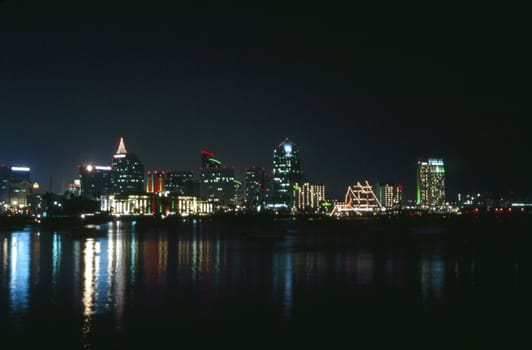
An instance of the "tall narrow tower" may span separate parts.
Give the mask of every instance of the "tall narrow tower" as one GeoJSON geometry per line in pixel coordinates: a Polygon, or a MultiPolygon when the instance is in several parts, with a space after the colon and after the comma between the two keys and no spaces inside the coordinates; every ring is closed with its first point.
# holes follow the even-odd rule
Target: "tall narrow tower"
{"type": "Polygon", "coordinates": [[[273,172],[272,191],[268,206],[270,208],[278,210],[290,210],[294,207],[293,188],[294,184],[301,183],[302,178],[300,166],[299,150],[296,144],[287,138],[286,138],[273,150],[273,172]]]}

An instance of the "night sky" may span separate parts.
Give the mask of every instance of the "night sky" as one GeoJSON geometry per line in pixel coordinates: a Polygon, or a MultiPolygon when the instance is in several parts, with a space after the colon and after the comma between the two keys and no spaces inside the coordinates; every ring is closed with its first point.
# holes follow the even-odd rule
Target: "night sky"
{"type": "Polygon", "coordinates": [[[407,196],[413,199],[417,160],[421,157],[444,158],[449,199],[456,200],[456,192],[501,191],[532,193],[530,170],[532,47],[529,12],[500,1],[495,8],[483,3],[456,6],[446,2],[409,6],[401,2],[391,6],[371,1],[345,7],[332,3],[251,1],[242,5],[220,1],[194,7],[156,2],[84,1],[82,5],[72,5],[73,1],[46,1],[0,0],[0,163],[31,165],[33,179],[47,190],[52,176],[54,192],[62,192],[77,175],[77,164],[90,163],[109,165],[122,135],[129,151],[137,154],[148,169],[197,170],[200,165],[200,150],[211,150],[226,165],[234,165],[241,180],[244,168],[255,164],[271,170],[273,148],[287,136],[299,146],[303,171],[312,182],[325,183],[328,194],[343,196],[346,186],[360,180],[404,183],[407,196]]]}

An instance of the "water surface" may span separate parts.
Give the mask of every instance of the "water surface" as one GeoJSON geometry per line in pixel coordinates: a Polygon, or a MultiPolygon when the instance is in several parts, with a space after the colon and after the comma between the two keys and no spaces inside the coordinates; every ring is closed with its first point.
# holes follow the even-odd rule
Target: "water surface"
{"type": "Polygon", "coordinates": [[[435,344],[444,339],[461,339],[471,341],[517,341],[527,335],[531,306],[532,288],[531,249],[528,240],[456,237],[434,236],[407,238],[390,232],[386,235],[305,231],[297,227],[288,227],[284,238],[244,238],[216,224],[198,223],[175,228],[140,229],[128,223],[113,222],[86,233],[32,229],[0,233],[0,320],[2,348],[25,348],[37,345],[52,348],[92,349],[169,344],[174,347],[195,345],[294,346],[334,346],[363,339],[424,339],[435,344]]]}

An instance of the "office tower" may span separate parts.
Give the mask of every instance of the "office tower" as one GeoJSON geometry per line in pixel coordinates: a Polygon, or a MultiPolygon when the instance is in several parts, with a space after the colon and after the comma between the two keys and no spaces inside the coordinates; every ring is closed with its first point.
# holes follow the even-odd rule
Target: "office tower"
{"type": "Polygon", "coordinates": [[[237,201],[236,190],[237,183],[235,183],[234,170],[232,167],[228,167],[224,165],[218,160],[214,158],[214,154],[207,151],[201,151],[200,186],[200,198],[208,202],[213,204],[215,210],[226,209],[235,205],[237,201]]]}
{"type": "Polygon", "coordinates": [[[301,183],[302,177],[300,167],[299,150],[296,144],[295,144],[286,137],[273,151],[273,169],[272,190],[268,207],[277,210],[291,210],[295,206],[293,195],[293,185],[297,183],[301,183]]]}
{"type": "Polygon", "coordinates": [[[112,168],[109,166],[104,166],[88,164],[89,165],[82,165],[78,166],[80,185],[80,195],[86,198],[96,200],[102,196],[110,193],[111,179],[111,172],[112,168]]]}
{"type": "Polygon", "coordinates": [[[189,196],[199,196],[199,194],[195,192],[195,186],[194,175],[192,171],[174,171],[170,170],[165,172],[165,190],[173,194],[189,196]]]}
{"type": "Polygon", "coordinates": [[[426,161],[418,160],[417,173],[417,203],[421,208],[428,209],[438,209],[443,207],[445,202],[445,172],[443,160],[439,159],[430,158],[426,161]]]}
{"type": "Polygon", "coordinates": [[[123,138],[120,138],[120,142],[116,153],[113,157],[112,164],[112,173],[111,180],[113,193],[118,194],[135,194],[144,192],[144,167],[137,155],[129,152],[126,149],[123,138]]]}
{"type": "Polygon", "coordinates": [[[245,197],[246,207],[249,209],[255,210],[263,206],[264,204],[266,192],[265,187],[265,172],[264,168],[258,167],[253,166],[245,170],[245,197]]]}
{"type": "Polygon", "coordinates": [[[315,213],[319,211],[321,205],[325,200],[325,186],[322,184],[313,184],[306,182],[302,184],[297,184],[293,185],[294,191],[295,204],[298,211],[304,212],[315,213]]]}

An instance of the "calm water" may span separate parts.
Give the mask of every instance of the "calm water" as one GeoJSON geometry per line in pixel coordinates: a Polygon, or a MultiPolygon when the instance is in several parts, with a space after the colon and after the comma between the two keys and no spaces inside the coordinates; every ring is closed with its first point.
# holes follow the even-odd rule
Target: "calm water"
{"type": "Polygon", "coordinates": [[[437,344],[443,339],[464,339],[468,341],[511,341],[524,338],[529,330],[532,300],[532,270],[530,241],[517,239],[489,240],[432,236],[405,239],[389,234],[385,236],[338,234],[331,232],[308,233],[292,226],[283,239],[244,239],[213,224],[188,225],[177,229],[139,229],[129,224],[109,223],[90,236],[78,237],[66,231],[49,232],[34,229],[0,233],[0,340],[2,348],[25,348],[38,345],[53,348],[91,349],[164,344],[179,346],[217,344],[273,347],[278,346],[356,344],[362,339],[409,339],[437,344]]]}

